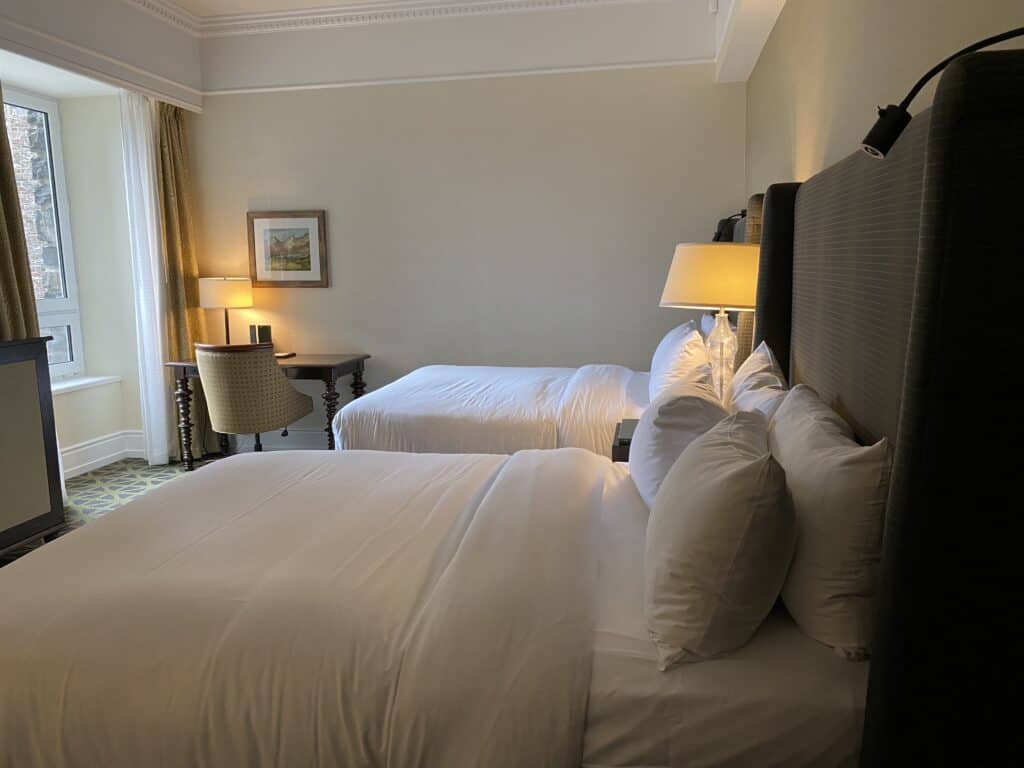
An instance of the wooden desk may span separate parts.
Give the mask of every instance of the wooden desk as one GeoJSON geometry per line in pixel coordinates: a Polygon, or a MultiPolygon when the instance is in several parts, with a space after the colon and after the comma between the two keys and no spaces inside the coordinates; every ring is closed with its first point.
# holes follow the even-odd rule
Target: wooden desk
{"type": "MultiPolygon", "coordinates": [[[[338,410],[339,395],[336,389],[337,378],[350,374],[352,378],[350,386],[354,399],[362,396],[366,390],[363,377],[365,361],[371,358],[368,354],[297,354],[291,357],[278,359],[280,366],[288,378],[299,380],[321,380],[324,384],[323,397],[326,413],[327,448],[333,450],[335,445],[331,422],[338,410]]],[[[187,471],[194,469],[194,458],[192,450],[192,425],[190,418],[192,391],[188,380],[200,378],[195,360],[185,361],[172,361],[164,364],[174,371],[176,385],[175,394],[179,418],[178,425],[183,463],[187,471]]],[[[227,453],[227,435],[219,435],[222,452],[227,453]]]]}

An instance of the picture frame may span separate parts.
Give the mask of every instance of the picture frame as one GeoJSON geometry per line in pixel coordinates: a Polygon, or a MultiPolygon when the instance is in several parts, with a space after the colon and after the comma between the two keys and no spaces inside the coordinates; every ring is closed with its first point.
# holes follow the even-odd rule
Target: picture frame
{"type": "Polygon", "coordinates": [[[254,287],[328,287],[328,258],[325,210],[304,210],[300,211],[260,211],[247,213],[250,277],[254,287]]]}

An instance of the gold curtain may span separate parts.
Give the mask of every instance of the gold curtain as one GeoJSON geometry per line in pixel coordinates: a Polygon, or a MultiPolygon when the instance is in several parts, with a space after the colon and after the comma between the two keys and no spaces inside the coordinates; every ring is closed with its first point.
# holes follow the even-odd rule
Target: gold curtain
{"type": "Polygon", "coordinates": [[[2,111],[2,87],[0,87],[0,341],[39,337],[39,331],[34,292],[11,150],[2,111]]]}
{"type": "MultiPolygon", "coordinates": [[[[194,359],[194,342],[208,341],[204,310],[199,307],[198,292],[199,271],[192,216],[192,188],[189,170],[184,113],[180,108],[160,102],[157,106],[157,127],[159,150],[159,189],[166,263],[166,282],[168,354],[174,360],[194,359]]],[[[204,397],[198,381],[192,380],[193,395],[191,418],[194,425],[193,438],[193,451],[196,457],[218,450],[216,437],[210,426],[204,397]]]]}

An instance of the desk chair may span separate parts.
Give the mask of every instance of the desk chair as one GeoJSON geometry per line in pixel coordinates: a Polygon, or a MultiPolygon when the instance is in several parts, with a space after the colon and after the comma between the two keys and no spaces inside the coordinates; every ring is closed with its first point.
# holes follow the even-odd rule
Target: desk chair
{"type": "Polygon", "coordinates": [[[272,343],[243,345],[217,345],[195,344],[196,361],[214,431],[224,434],[253,434],[255,438],[255,451],[262,451],[261,433],[284,428],[313,411],[312,398],[295,390],[281,370],[274,356],[272,343]]]}

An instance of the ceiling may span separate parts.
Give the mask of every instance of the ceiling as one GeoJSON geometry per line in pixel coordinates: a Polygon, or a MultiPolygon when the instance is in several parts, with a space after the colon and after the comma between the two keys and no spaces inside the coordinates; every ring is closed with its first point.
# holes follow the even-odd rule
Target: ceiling
{"type": "Polygon", "coordinates": [[[119,90],[113,86],[0,49],[0,80],[4,85],[57,99],[75,97],[116,94],[119,90]]]}
{"type": "Polygon", "coordinates": [[[745,81],[785,0],[0,0],[0,46],[81,73],[75,75],[44,66],[27,67],[25,58],[6,56],[0,68],[0,77],[23,88],[62,97],[115,92],[89,78],[100,77],[117,87],[128,87],[190,109],[200,110],[205,96],[286,90],[588,71],[655,66],[713,65],[717,82],[745,81]]]}
{"type": "MultiPolygon", "coordinates": [[[[221,16],[275,13],[293,13],[299,11],[348,9],[358,7],[363,9],[377,5],[395,5],[389,0],[159,0],[165,5],[180,8],[200,19],[221,16]]],[[[402,5],[459,5],[458,0],[406,0],[402,5]]],[[[709,0],[682,0],[691,5],[707,9],[709,0]]],[[[724,5],[732,0],[720,0],[724,5]]]]}

